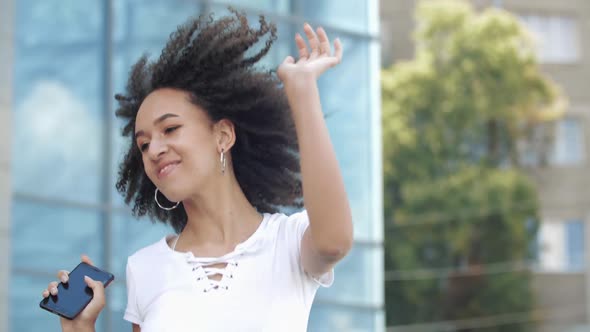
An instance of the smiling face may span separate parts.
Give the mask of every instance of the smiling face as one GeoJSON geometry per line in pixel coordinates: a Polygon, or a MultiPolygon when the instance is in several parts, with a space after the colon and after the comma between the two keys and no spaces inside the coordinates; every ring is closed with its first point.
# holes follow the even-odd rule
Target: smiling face
{"type": "Polygon", "coordinates": [[[141,105],[136,117],[135,130],[135,141],[141,152],[144,168],[147,176],[162,193],[171,201],[181,201],[194,194],[198,188],[206,188],[209,182],[221,174],[219,160],[219,145],[221,136],[217,126],[212,123],[203,109],[191,103],[187,93],[172,89],[159,89],[147,96],[141,105]]]}

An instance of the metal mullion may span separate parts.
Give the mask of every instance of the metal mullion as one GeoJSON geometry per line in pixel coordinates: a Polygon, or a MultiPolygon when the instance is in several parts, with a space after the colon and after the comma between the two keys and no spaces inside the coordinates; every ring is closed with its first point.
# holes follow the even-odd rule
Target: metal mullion
{"type": "Polygon", "coordinates": [[[32,202],[38,204],[53,206],[58,206],[75,209],[88,210],[97,210],[101,212],[104,211],[114,213],[123,213],[131,210],[130,209],[122,206],[120,207],[114,207],[114,206],[101,203],[88,203],[46,196],[23,193],[17,192],[12,195],[12,200],[32,202]]]}
{"type": "MultiPolygon", "coordinates": [[[[103,127],[102,156],[102,178],[100,191],[101,203],[107,208],[101,210],[101,218],[103,246],[103,252],[104,268],[108,271],[112,271],[112,240],[111,236],[112,222],[111,208],[113,203],[110,185],[111,181],[112,142],[113,110],[111,98],[113,93],[113,70],[112,66],[113,46],[113,5],[112,0],[103,0],[103,14],[102,53],[103,66],[102,75],[102,93],[103,119],[102,123],[103,127]]],[[[107,302],[106,309],[103,313],[103,317],[106,329],[110,330],[112,326],[112,316],[110,308],[110,303],[107,302]]]]}

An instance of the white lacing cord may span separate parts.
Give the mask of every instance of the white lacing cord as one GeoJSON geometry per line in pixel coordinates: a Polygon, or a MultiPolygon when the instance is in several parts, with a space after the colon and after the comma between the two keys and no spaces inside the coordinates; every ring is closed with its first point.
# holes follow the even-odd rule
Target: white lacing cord
{"type": "Polygon", "coordinates": [[[212,290],[219,290],[217,289],[228,290],[229,288],[228,284],[228,279],[233,279],[233,274],[234,270],[239,264],[233,260],[228,262],[219,262],[214,264],[228,263],[224,268],[211,267],[208,265],[200,265],[193,267],[192,271],[200,271],[197,281],[208,281],[207,285],[203,288],[203,292],[208,292],[212,290]],[[221,275],[220,280],[216,280],[209,277],[215,275],[221,275]]]}
{"type": "MultiPolygon", "coordinates": [[[[233,271],[238,265],[237,261],[232,260],[230,261],[225,261],[213,262],[206,264],[196,262],[192,261],[193,264],[199,264],[192,268],[192,272],[198,271],[202,271],[197,278],[197,281],[208,279],[208,284],[203,290],[204,292],[208,292],[212,290],[221,289],[229,290],[226,278],[233,279],[233,271]],[[212,267],[209,265],[222,264],[227,263],[225,267],[221,268],[212,267]],[[221,275],[220,280],[216,280],[208,277],[215,275],[221,275]]],[[[174,251],[180,236],[180,233],[176,238],[173,245],[172,250],[174,251]]]]}

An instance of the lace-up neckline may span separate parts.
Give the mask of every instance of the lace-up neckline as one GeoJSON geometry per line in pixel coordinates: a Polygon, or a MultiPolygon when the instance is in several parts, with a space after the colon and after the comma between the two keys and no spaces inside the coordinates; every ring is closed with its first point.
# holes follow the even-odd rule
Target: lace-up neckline
{"type": "Polygon", "coordinates": [[[182,256],[187,265],[194,277],[198,286],[205,293],[217,290],[229,290],[231,282],[238,270],[240,258],[245,255],[253,253],[259,250],[262,244],[263,234],[263,230],[266,225],[269,214],[263,214],[263,218],[260,224],[254,233],[246,240],[235,247],[233,251],[218,257],[196,257],[191,251],[183,252],[179,252],[175,250],[179,235],[176,238],[172,247],[168,246],[166,237],[164,243],[173,254],[182,256]],[[221,278],[217,280],[212,277],[217,275],[221,278]]]}

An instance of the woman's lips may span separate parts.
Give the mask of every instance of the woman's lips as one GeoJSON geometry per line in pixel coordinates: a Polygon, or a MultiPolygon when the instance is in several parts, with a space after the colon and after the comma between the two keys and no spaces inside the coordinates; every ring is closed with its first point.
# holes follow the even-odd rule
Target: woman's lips
{"type": "Polygon", "coordinates": [[[175,162],[167,165],[159,171],[157,175],[158,179],[163,179],[170,175],[178,166],[180,162],[175,162]]]}

